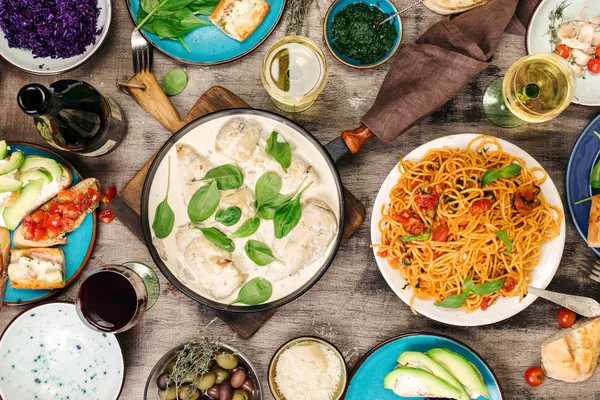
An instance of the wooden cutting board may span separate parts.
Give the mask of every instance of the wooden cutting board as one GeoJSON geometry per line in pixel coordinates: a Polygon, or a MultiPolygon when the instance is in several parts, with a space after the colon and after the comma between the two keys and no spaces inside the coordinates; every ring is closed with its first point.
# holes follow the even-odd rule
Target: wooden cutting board
{"type": "MultiPolygon", "coordinates": [[[[146,85],[147,89],[143,91],[138,89],[130,89],[130,93],[139,104],[169,130],[174,133],[190,122],[206,114],[226,109],[237,108],[251,108],[247,103],[226,89],[215,85],[201,96],[184,119],[180,119],[176,110],[151,73],[140,73],[128,82],[146,85]],[[165,102],[169,103],[170,107],[165,102]]],[[[137,236],[140,240],[144,241],[140,215],[141,202],[143,185],[149,168],[152,162],[152,157],[133,178],[109,205],[110,209],[121,222],[137,236]]],[[[251,338],[277,310],[251,313],[234,313],[219,311],[214,312],[242,337],[251,338]]],[[[343,241],[352,235],[362,224],[365,214],[365,208],[356,197],[344,188],[345,200],[345,215],[343,241]]]]}

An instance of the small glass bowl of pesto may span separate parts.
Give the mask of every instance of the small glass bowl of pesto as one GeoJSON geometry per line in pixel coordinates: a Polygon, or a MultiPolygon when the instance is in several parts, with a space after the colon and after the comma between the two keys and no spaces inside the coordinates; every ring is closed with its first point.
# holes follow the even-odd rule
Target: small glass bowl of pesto
{"type": "Polygon", "coordinates": [[[323,35],[328,49],[337,60],[350,67],[362,69],[374,68],[386,62],[395,54],[401,43],[403,30],[401,20],[399,16],[377,27],[377,24],[398,11],[395,5],[389,0],[337,0],[330,7],[325,16],[323,23],[323,35]]]}

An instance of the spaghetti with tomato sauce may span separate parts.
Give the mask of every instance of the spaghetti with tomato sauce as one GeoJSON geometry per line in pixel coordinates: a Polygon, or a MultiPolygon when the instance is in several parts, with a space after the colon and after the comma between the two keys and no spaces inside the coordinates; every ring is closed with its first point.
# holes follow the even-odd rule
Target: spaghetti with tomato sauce
{"type": "Polygon", "coordinates": [[[382,243],[373,245],[378,248],[378,255],[385,258],[392,268],[398,270],[412,290],[411,309],[415,298],[435,300],[436,305],[447,306],[449,297],[453,297],[451,307],[461,307],[467,311],[486,310],[501,296],[518,296],[521,300],[526,294],[532,271],[541,260],[542,244],[558,237],[562,214],[559,208],[548,203],[540,188],[548,176],[542,168],[527,168],[524,160],[506,153],[494,137],[478,136],[464,149],[447,148],[431,150],[418,162],[402,160],[399,165],[401,176],[390,193],[390,204],[382,206],[382,217],[378,224],[382,243]],[[472,283],[485,294],[474,294],[470,288],[463,302],[454,301],[463,292],[463,284],[468,276],[473,280],[467,284],[472,289],[472,283]]]}

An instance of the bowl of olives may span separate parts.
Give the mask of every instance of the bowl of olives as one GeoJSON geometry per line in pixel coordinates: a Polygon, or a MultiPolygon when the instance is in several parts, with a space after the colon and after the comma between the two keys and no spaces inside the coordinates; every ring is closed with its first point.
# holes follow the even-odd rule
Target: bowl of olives
{"type": "Polygon", "coordinates": [[[263,400],[262,389],[254,367],[248,358],[231,346],[208,338],[203,338],[182,344],[172,349],[163,356],[154,367],[146,383],[144,400],[263,400]]]}

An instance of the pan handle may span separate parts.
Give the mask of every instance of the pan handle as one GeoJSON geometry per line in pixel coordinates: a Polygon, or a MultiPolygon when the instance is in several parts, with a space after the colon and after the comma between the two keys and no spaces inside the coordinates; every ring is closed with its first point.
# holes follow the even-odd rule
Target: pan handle
{"type": "Polygon", "coordinates": [[[362,123],[359,127],[351,130],[347,130],[342,132],[341,136],[344,141],[352,153],[357,153],[365,142],[376,135],[372,132],[369,128],[362,123]]]}

